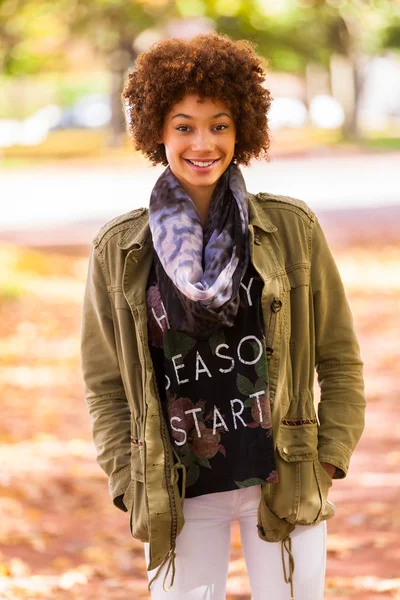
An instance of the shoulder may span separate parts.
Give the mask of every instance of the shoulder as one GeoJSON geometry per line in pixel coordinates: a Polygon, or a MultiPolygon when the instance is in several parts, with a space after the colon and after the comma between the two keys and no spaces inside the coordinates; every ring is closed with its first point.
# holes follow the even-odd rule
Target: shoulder
{"type": "Polygon", "coordinates": [[[316,215],[306,202],[300,199],[284,195],[272,194],[273,193],[260,192],[255,196],[257,201],[261,204],[266,211],[267,209],[272,221],[274,216],[277,218],[287,218],[287,214],[289,213],[302,219],[310,226],[316,219],[316,215]],[[286,215],[279,213],[283,213],[283,211],[286,211],[286,215]]]}
{"type": "Polygon", "coordinates": [[[147,217],[148,208],[142,207],[117,216],[105,223],[100,229],[93,240],[93,245],[96,247],[102,246],[113,236],[119,233],[122,233],[131,228],[143,218],[147,217]]]}
{"type": "Polygon", "coordinates": [[[293,268],[294,265],[309,265],[311,260],[311,251],[314,228],[317,221],[316,215],[306,202],[300,199],[288,196],[262,192],[257,194],[256,201],[258,210],[261,211],[262,217],[275,227],[274,235],[274,242],[283,262],[287,268],[293,268]]]}

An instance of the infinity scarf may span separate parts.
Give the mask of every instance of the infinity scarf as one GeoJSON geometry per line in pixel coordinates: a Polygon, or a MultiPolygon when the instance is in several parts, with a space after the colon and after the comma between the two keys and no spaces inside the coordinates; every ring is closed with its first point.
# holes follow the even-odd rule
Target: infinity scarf
{"type": "Polygon", "coordinates": [[[239,287],[248,265],[249,257],[248,228],[248,195],[242,174],[238,166],[232,162],[219,179],[213,193],[204,229],[196,207],[168,166],[158,179],[152,191],[149,206],[149,224],[153,240],[155,268],[162,301],[171,327],[198,339],[204,339],[223,328],[233,326],[239,305],[239,287]]]}

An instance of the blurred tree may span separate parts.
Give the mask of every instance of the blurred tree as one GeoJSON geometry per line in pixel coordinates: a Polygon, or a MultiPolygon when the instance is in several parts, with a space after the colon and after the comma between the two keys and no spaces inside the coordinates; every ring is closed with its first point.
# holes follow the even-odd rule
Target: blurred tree
{"type": "Polygon", "coordinates": [[[382,30],[381,37],[382,43],[381,41],[382,47],[389,49],[400,49],[400,9],[399,14],[382,30]]]}
{"type": "Polygon", "coordinates": [[[68,48],[72,40],[82,38],[90,42],[95,51],[104,61],[104,65],[110,72],[110,94],[112,110],[111,135],[111,144],[116,146],[120,143],[125,124],[120,95],[124,76],[129,66],[133,64],[137,54],[137,50],[134,43],[139,34],[157,26],[176,15],[174,0],[134,0],[130,1],[118,0],[0,0],[0,73],[15,76],[45,72],[62,72],[67,63],[68,48]]]}
{"type": "MultiPolygon", "coordinates": [[[[224,32],[236,39],[245,37],[255,42],[260,53],[268,58],[272,70],[287,71],[302,74],[309,88],[316,70],[315,65],[328,71],[330,91],[342,105],[345,113],[344,134],[351,139],[358,139],[360,135],[357,117],[359,100],[364,82],[362,73],[369,57],[388,48],[400,48],[400,42],[400,14],[400,4],[398,0],[360,0],[352,2],[345,0],[289,0],[278,2],[271,0],[253,0],[249,2],[217,0],[203,0],[205,12],[215,18],[218,31],[224,32]]],[[[309,99],[312,93],[311,89],[305,100],[309,99]]]]}
{"type": "Polygon", "coordinates": [[[398,0],[229,0],[0,0],[0,72],[11,75],[33,74],[42,71],[61,72],[65,66],[71,39],[82,38],[90,43],[110,71],[110,90],[112,109],[112,127],[111,144],[119,145],[124,127],[124,118],[120,95],[126,71],[134,62],[138,52],[148,47],[149,43],[170,35],[186,35],[197,30],[190,27],[190,23],[203,20],[203,27],[210,28],[213,22],[217,31],[226,33],[235,39],[248,38],[257,44],[259,53],[266,57],[271,69],[301,74],[310,87],[317,67],[327,72],[331,92],[344,106],[346,117],[344,128],[346,136],[358,138],[357,108],[363,82],[361,73],[368,57],[387,48],[400,48],[400,4],[398,0]]]}
{"type": "MultiPolygon", "coordinates": [[[[118,146],[121,142],[121,135],[125,128],[125,121],[121,99],[121,94],[124,78],[127,70],[135,61],[138,51],[134,43],[140,34],[162,24],[174,14],[174,0],[133,0],[75,0],[74,13],[70,23],[73,34],[89,38],[95,50],[101,54],[111,75],[110,93],[112,113],[111,122],[111,145],[118,146]]],[[[58,0],[67,2],[70,7],[70,0],[58,0]]]]}
{"type": "Polygon", "coordinates": [[[60,13],[57,1],[41,0],[37,2],[26,0],[0,0],[0,73],[15,76],[33,74],[43,71],[57,71],[62,69],[65,63],[65,43],[69,36],[69,30],[60,13]]]}

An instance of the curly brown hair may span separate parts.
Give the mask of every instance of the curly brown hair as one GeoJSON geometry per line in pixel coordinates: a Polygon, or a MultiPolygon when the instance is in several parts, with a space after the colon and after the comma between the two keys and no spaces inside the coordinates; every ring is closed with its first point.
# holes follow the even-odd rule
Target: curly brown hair
{"type": "Polygon", "coordinates": [[[251,159],[261,157],[269,160],[268,152],[270,141],[267,114],[273,99],[269,91],[262,84],[265,79],[265,73],[260,57],[256,54],[253,44],[246,40],[234,41],[226,35],[213,33],[197,35],[189,41],[173,38],[156,43],[147,51],[139,55],[122,93],[122,98],[125,105],[129,132],[137,150],[141,152],[155,164],[168,165],[164,145],[157,142],[162,131],[165,116],[188,92],[197,93],[202,99],[206,97],[223,101],[233,113],[237,134],[237,139],[233,161],[237,164],[248,165],[251,159]]]}

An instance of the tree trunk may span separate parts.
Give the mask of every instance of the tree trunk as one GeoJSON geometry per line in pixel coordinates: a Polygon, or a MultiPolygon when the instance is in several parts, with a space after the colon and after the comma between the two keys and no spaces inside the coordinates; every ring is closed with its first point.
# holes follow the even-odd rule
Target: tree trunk
{"type": "Polygon", "coordinates": [[[110,126],[109,147],[120,147],[122,144],[122,137],[125,130],[125,118],[121,96],[123,84],[124,71],[111,71],[111,88],[110,92],[111,110],[111,119],[110,126]]]}
{"type": "Polygon", "coordinates": [[[355,116],[356,114],[355,99],[355,90],[353,65],[350,61],[348,57],[338,54],[332,54],[330,61],[331,87],[334,98],[340,103],[344,111],[344,116],[343,133],[352,140],[357,128],[355,116]]]}
{"type": "Polygon", "coordinates": [[[122,146],[123,136],[126,130],[126,124],[125,113],[121,95],[127,70],[133,63],[136,57],[131,45],[121,42],[120,47],[110,54],[109,58],[110,76],[110,92],[111,114],[109,146],[114,148],[122,146]]]}
{"type": "MultiPolygon", "coordinates": [[[[304,100],[308,112],[310,109],[311,102],[314,96],[321,94],[330,94],[331,92],[329,74],[323,66],[315,62],[311,61],[307,63],[305,73],[305,96],[304,100]]],[[[311,122],[310,117],[309,120],[311,122]]]]}
{"type": "Polygon", "coordinates": [[[359,56],[352,52],[349,56],[345,56],[336,54],[332,55],[330,63],[333,96],[337,99],[344,109],[345,117],[343,128],[344,135],[352,141],[360,141],[362,137],[358,121],[358,108],[364,79],[361,72],[361,61],[359,56]]]}

